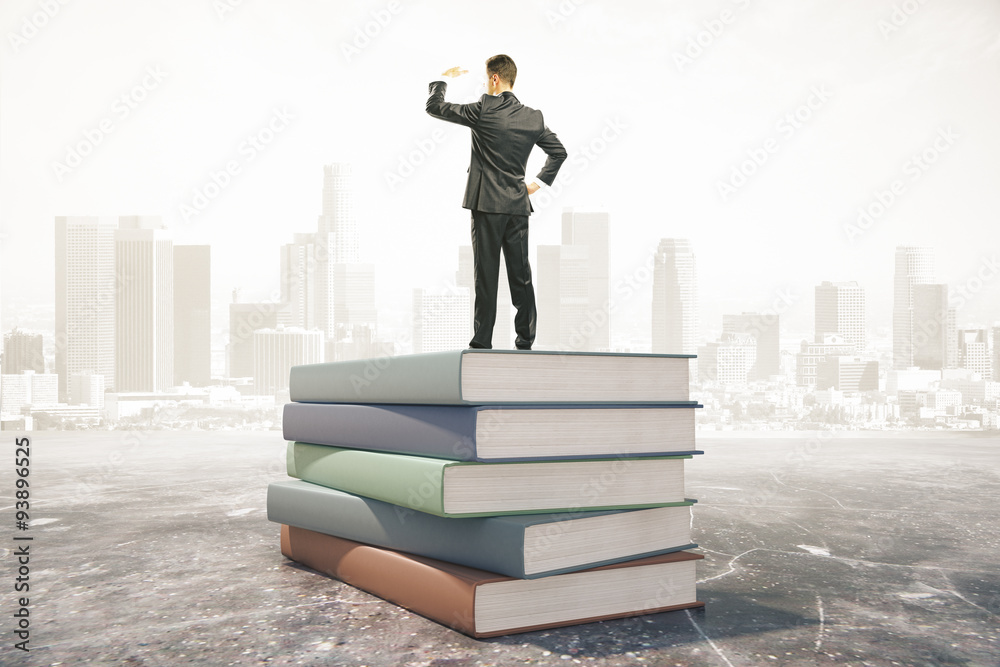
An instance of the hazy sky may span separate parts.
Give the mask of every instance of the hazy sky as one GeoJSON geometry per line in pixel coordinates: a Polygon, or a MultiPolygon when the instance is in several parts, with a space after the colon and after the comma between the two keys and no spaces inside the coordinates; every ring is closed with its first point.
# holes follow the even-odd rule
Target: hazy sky
{"type": "MultiPolygon", "coordinates": [[[[469,213],[461,207],[470,143],[468,129],[435,121],[423,111],[430,74],[460,64],[472,72],[448,92],[454,102],[474,92],[488,55],[511,54],[520,70],[513,90],[524,104],[538,108],[570,152],[549,205],[536,199],[530,235],[533,245],[560,242],[559,212],[566,206],[602,206],[611,212],[612,284],[638,271],[662,237],[690,237],[697,253],[704,330],[719,329],[722,313],[767,307],[783,289],[797,296],[785,322],[811,330],[813,286],[823,280],[858,280],[867,288],[870,327],[890,326],[894,246],[908,242],[936,247],[939,280],[964,284],[1000,247],[1000,4],[994,0],[809,2],[801,0],[485,2],[325,2],[245,0],[65,1],[49,19],[40,0],[5,0],[0,7],[0,226],[6,235],[2,257],[3,298],[53,302],[54,215],[161,214],[174,230],[176,243],[212,244],[213,293],[222,305],[235,285],[249,298],[266,298],[278,285],[278,247],[296,232],[313,231],[320,208],[323,163],[354,163],[362,256],[377,264],[378,296],[390,320],[405,316],[413,287],[441,287],[457,267],[457,245],[469,242],[469,213]],[[185,220],[181,212],[229,161],[239,169],[201,211],[185,220]],[[860,208],[877,204],[880,192],[886,211],[852,238],[846,231],[860,208]],[[73,167],[57,168],[80,141],[97,145],[73,167]],[[399,184],[387,181],[416,150],[419,163],[399,184]],[[733,170],[753,173],[733,185],[733,170]],[[924,153],[932,165],[912,161],[924,153]]],[[[997,275],[959,312],[959,324],[1000,318],[1000,280],[997,275]]],[[[622,303],[616,328],[649,320],[649,284],[635,297],[622,303]]],[[[528,167],[536,174],[545,156],[537,149],[528,167]]]]}

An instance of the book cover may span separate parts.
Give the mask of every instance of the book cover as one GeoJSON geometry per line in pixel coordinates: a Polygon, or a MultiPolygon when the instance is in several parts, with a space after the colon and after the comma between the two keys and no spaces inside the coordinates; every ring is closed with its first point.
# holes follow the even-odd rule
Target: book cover
{"type": "Polygon", "coordinates": [[[694,355],[683,355],[463,349],[439,352],[292,366],[290,373],[290,399],[296,402],[423,404],[464,404],[553,402],[636,403],[689,402],[689,361],[694,355]]]}
{"type": "Polygon", "coordinates": [[[539,579],[517,579],[430,558],[393,551],[282,524],[281,531],[281,552],[287,558],[473,637],[482,638],[701,606],[696,597],[695,562],[704,556],[685,551],[671,553],[539,579]]]}
{"type": "Polygon", "coordinates": [[[355,541],[443,560],[518,578],[536,578],[673,551],[695,548],[690,536],[690,500],[684,505],[650,509],[500,516],[484,518],[454,518],[440,517],[298,480],[270,483],[267,493],[267,515],[269,520],[355,541]]]}
{"type": "Polygon", "coordinates": [[[506,514],[539,513],[582,510],[627,509],[681,504],[685,503],[683,472],[684,456],[503,463],[458,462],[427,457],[349,449],[291,441],[287,447],[287,472],[292,477],[419,511],[442,516],[492,516],[506,514]]]}
{"type": "Polygon", "coordinates": [[[602,458],[618,456],[660,456],[696,454],[694,408],[701,406],[689,404],[655,404],[633,405],[583,404],[488,405],[480,406],[322,403],[292,403],[284,405],[282,424],[284,440],[333,446],[410,454],[461,461],[520,461],[557,458],[602,458]]]}

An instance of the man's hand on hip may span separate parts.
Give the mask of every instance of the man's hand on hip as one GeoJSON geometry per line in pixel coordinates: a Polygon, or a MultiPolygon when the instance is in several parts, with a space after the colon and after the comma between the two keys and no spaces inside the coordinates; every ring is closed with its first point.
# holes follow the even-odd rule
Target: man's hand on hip
{"type": "Polygon", "coordinates": [[[538,191],[540,187],[537,183],[533,182],[529,184],[528,183],[527,188],[528,194],[531,195],[538,191]]]}
{"type": "Polygon", "coordinates": [[[457,66],[449,69],[442,73],[442,75],[447,77],[454,78],[464,74],[468,73],[468,70],[464,70],[457,66]]]}

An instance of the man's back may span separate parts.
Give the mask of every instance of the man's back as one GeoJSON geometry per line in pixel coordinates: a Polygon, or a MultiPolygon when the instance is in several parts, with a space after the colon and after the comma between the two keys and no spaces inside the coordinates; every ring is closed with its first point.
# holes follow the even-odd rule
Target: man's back
{"type": "Polygon", "coordinates": [[[533,210],[524,179],[527,161],[533,147],[537,145],[549,156],[537,179],[551,185],[560,166],[567,156],[565,149],[554,133],[545,126],[542,112],[522,104],[510,90],[497,95],[483,95],[477,102],[469,104],[454,104],[443,101],[447,83],[441,81],[430,83],[430,94],[426,107],[431,116],[470,127],[472,131],[472,151],[463,208],[490,212],[528,215],[533,210]]]}

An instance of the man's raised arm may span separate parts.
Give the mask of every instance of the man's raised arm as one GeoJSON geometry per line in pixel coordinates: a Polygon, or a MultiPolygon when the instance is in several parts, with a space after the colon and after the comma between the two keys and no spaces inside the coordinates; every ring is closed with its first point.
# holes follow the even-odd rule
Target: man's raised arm
{"type": "MultiPolygon", "coordinates": [[[[447,87],[446,81],[439,80],[429,83],[429,95],[426,105],[426,112],[433,117],[471,127],[475,126],[478,122],[482,101],[482,97],[474,103],[466,104],[449,103],[444,100],[447,87]]],[[[453,78],[468,72],[457,67],[452,67],[442,75],[453,78]]]]}

